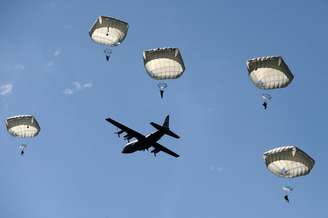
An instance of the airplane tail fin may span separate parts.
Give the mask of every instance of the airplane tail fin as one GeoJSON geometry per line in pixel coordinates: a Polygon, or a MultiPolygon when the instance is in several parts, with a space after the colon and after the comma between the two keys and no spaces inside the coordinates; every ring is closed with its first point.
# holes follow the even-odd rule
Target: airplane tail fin
{"type": "Polygon", "coordinates": [[[167,115],[163,123],[163,127],[168,128],[169,128],[169,115],[167,115]]]}
{"type": "Polygon", "coordinates": [[[164,121],[163,126],[160,125],[156,123],[152,122],[150,124],[159,131],[163,132],[165,134],[178,139],[179,137],[180,139],[180,137],[169,129],[169,116],[168,114],[164,121]]]}

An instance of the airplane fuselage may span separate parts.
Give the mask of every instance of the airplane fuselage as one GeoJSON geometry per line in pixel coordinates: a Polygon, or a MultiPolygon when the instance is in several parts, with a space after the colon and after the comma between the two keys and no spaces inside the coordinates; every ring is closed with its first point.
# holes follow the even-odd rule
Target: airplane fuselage
{"type": "Polygon", "coordinates": [[[156,132],[146,135],[144,139],[140,140],[137,140],[137,139],[130,142],[125,145],[122,151],[122,153],[133,153],[137,151],[146,150],[147,150],[155,143],[165,134],[161,133],[163,132],[157,131],[156,132]]]}

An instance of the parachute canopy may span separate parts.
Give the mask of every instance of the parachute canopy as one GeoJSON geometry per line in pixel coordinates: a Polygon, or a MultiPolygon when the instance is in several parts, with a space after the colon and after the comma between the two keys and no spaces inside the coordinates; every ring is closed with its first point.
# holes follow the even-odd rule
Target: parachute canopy
{"type": "Polygon", "coordinates": [[[40,131],[40,127],[37,121],[33,116],[29,115],[20,115],[16,116],[7,118],[5,122],[6,126],[7,129],[10,134],[16,137],[20,137],[25,138],[30,137],[34,137],[38,135],[40,131]]]}
{"type": "Polygon", "coordinates": [[[278,147],[268,151],[264,153],[263,157],[265,161],[267,168],[274,174],[281,177],[288,178],[292,178],[309,174],[313,167],[315,162],[310,156],[300,149],[295,146],[284,146],[282,147],[278,147]]]}
{"type": "Polygon", "coordinates": [[[247,68],[249,73],[249,77],[256,87],[263,89],[271,89],[282,88],[286,87],[290,84],[294,77],[287,65],[281,56],[269,56],[265,57],[260,57],[248,60],[247,63],[247,68]]]}
{"type": "Polygon", "coordinates": [[[128,30],[128,23],[125,22],[112,17],[101,16],[97,18],[97,19],[89,32],[89,34],[92,40],[97,43],[111,46],[115,46],[120,44],[125,38],[127,34],[128,30]]]}
{"type": "Polygon", "coordinates": [[[175,79],[181,76],[185,70],[185,66],[180,52],[178,48],[158,48],[155,49],[144,51],[143,55],[144,65],[146,70],[150,77],[157,80],[175,79]]]}

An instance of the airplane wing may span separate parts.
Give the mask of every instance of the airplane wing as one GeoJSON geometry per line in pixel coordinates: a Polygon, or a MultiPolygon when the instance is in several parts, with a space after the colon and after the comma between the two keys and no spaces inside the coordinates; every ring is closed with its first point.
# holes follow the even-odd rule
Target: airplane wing
{"type": "Polygon", "coordinates": [[[152,146],[156,149],[155,150],[164,152],[177,158],[179,157],[179,155],[165,147],[160,144],[156,142],[156,144],[155,142],[152,146]]]}
{"type": "Polygon", "coordinates": [[[107,121],[120,129],[124,132],[126,132],[128,136],[133,137],[134,137],[139,140],[141,140],[145,138],[146,137],[142,134],[136,131],[131,129],[120,123],[110,118],[107,118],[106,121],[107,121]]]}

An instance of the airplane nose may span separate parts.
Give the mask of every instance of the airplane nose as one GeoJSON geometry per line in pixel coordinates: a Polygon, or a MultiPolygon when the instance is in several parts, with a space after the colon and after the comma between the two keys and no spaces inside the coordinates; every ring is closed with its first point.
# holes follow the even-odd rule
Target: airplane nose
{"type": "Polygon", "coordinates": [[[126,146],[124,149],[123,147],[122,153],[128,153],[127,148],[126,146]]]}

